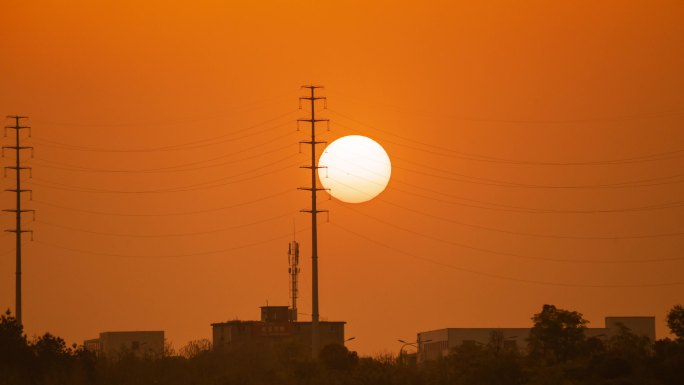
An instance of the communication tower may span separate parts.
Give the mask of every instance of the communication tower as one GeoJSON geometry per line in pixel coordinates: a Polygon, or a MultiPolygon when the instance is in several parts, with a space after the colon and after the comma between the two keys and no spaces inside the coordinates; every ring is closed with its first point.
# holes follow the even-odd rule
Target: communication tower
{"type": "Polygon", "coordinates": [[[297,321],[297,309],[298,287],[298,276],[300,271],[299,266],[299,243],[294,240],[288,244],[288,261],[289,265],[288,272],[290,276],[290,283],[289,287],[291,302],[291,312],[290,321],[297,321]]]}

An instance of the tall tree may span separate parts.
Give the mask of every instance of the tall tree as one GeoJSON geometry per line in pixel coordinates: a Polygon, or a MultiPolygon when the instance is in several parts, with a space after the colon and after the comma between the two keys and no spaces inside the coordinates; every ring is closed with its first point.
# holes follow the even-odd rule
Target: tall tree
{"type": "Polygon", "coordinates": [[[28,383],[33,365],[33,354],[26,338],[23,332],[22,326],[12,314],[8,311],[0,316],[0,384],[19,384],[28,383]]]}
{"type": "Polygon", "coordinates": [[[585,338],[584,331],[588,322],[583,318],[581,313],[556,308],[554,305],[545,304],[540,313],[534,315],[532,319],[534,323],[529,335],[528,344],[532,358],[539,358],[551,361],[560,362],[564,362],[578,355],[581,351],[585,338]]]}
{"type": "Polygon", "coordinates": [[[670,310],[667,315],[667,324],[671,331],[677,338],[680,341],[684,341],[684,307],[680,304],[674,306],[670,310]]]}

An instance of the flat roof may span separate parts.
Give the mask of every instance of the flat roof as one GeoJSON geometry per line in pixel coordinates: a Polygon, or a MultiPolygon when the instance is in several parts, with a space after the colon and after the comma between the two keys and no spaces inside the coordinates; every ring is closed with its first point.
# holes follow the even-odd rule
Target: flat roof
{"type": "MultiPolygon", "coordinates": [[[[213,323],[209,324],[212,326],[234,324],[280,324],[284,323],[303,324],[311,324],[311,321],[298,321],[290,322],[292,321],[274,322],[263,321],[251,320],[232,320],[230,321],[213,323]]],[[[346,324],[346,321],[319,321],[319,324],[346,324]]]]}

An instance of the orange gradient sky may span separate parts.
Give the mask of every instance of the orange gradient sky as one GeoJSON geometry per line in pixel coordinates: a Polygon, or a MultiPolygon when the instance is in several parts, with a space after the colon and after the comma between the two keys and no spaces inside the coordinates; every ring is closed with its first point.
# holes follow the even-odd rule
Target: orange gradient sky
{"type": "MultiPolygon", "coordinates": [[[[658,337],[665,337],[664,313],[684,295],[684,5],[681,1],[426,1],[422,2],[346,1],[3,1],[0,7],[0,114],[29,114],[34,136],[23,143],[34,146],[33,178],[25,182],[34,192],[35,221],[26,225],[35,231],[35,241],[24,240],[24,320],[29,336],[49,331],[79,344],[105,330],[163,329],[178,348],[191,339],[211,338],[210,322],[258,318],[258,305],[288,303],[287,244],[295,227],[302,246],[301,313],[310,313],[310,256],[309,217],[298,210],[309,207],[308,195],[296,189],[307,184],[307,152],[299,153],[298,141],[306,138],[306,130],[297,131],[295,121],[308,113],[297,108],[301,84],[324,84],[329,108],[319,114],[331,119],[330,131],[319,130],[325,141],[356,133],[378,140],[392,158],[392,178],[386,190],[375,200],[353,206],[321,196],[321,205],[331,213],[320,224],[320,308],[323,319],[348,321],[349,347],[365,354],[399,350],[397,339],[411,340],[418,331],[447,327],[525,327],[544,302],[583,313],[592,326],[602,326],[606,315],[656,315],[658,337]]],[[[14,309],[13,234],[0,236],[0,307],[14,309]]],[[[9,191],[0,198],[3,208],[14,208],[9,191]]],[[[11,213],[0,220],[6,229],[14,226],[11,213]]],[[[14,179],[7,177],[2,188],[12,188],[14,179]]]]}

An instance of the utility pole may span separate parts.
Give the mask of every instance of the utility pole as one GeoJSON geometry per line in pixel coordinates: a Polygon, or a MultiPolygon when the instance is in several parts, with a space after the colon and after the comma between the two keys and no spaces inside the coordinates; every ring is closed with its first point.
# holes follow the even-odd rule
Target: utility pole
{"type": "Polygon", "coordinates": [[[27,210],[21,208],[21,197],[23,192],[29,192],[31,195],[31,190],[21,188],[21,170],[31,170],[31,167],[21,166],[21,159],[20,154],[21,150],[29,150],[33,151],[33,147],[25,146],[20,146],[20,130],[24,129],[28,129],[30,138],[30,127],[21,125],[21,119],[26,119],[26,116],[8,116],[7,118],[15,120],[15,126],[5,126],[5,136],[7,136],[7,129],[11,129],[15,130],[16,141],[14,146],[2,146],[2,154],[4,157],[4,149],[11,149],[16,151],[15,166],[5,166],[5,177],[8,168],[16,171],[16,188],[4,190],[16,193],[16,209],[6,209],[2,211],[16,213],[16,227],[13,229],[7,229],[6,232],[12,232],[16,233],[16,261],[15,314],[17,322],[22,326],[22,312],[21,275],[22,249],[21,234],[25,232],[33,233],[32,230],[22,230],[21,214],[24,212],[33,212],[35,216],[35,210],[27,210]]]}
{"type": "Polygon", "coordinates": [[[311,147],[311,164],[308,166],[301,166],[301,168],[308,168],[311,172],[311,186],[299,188],[311,191],[311,210],[300,210],[311,214],[312,222],[312,322],[311,326],[312,340],[312,357],[317,360],[320,349],[319,303],[318,292],[318,263],[317,240],[317,214],[329,210],[317,210],[317,191],[327,190],[324,188],[318,188],[316,180],[316,173],[318,168],[316,161],[316,145],[326,143],[322,141],[316,141],[316,122],[329,121],[329,119],[316,119],[315,114],[315,102],[318,100],[326,100],[326,97],[315,96],[316,89],[324,88],[322,86],[308,85],[301,87],[310,91],[308,96],[300,97],[300,108],[302,100],[310,100],[310,119],[298,119],[298,122],[310,122],[311,132],[309,141],[300,141],[300,144],[309,144],[311,147]]]}

